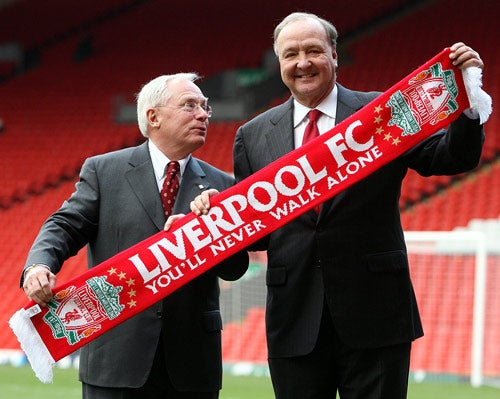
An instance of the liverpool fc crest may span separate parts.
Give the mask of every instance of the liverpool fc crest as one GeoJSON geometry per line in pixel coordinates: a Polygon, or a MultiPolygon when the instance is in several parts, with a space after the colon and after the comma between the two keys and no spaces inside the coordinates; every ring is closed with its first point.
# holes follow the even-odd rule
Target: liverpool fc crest
{"type": "Polygon", "coordinates": [[[51,327],[54,338],[59,339],[65,337],[70,345],[72,345],[100,330],[102,321],[106,319],[113,319],[119,316],[124,307],[119,301],[119,294],[123,287],[116,287],[106,281],[106,277],[91,277],[85,284],[78,288],[71,286],[57,293],[47,305],[49,309],[48,313],[43,317],[44,322],[51,327]]]}
{"type": "Polygon", "coordinates": [[[426,70],[422,71],[415,76],[408,80],[409,87],[404,90],[395,92],[390,98],[386,105],[391,108],[392,117],[388,124],[390,126],[396,125],[402,129],[402,136],[412,135],[417,133],[421,130],[421,126],[426,123],[433,125],[447,117],[458,109],[456,98],[458,94],[458,90],[455,79],[453,70],[442,70],[442,65],[438,62],[426,70]]]}

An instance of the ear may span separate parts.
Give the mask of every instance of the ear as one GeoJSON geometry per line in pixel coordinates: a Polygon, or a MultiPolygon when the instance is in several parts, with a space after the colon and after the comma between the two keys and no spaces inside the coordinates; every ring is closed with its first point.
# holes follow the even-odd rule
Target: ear
{"type": "Polygon", "coordinates": [[[157,111],[155,108],[149,108],[146,113],[149,125],[150,125],[153,127],[158,127],[159,125],[159,121],[157,111]]]}
{"type": "Polygon", "coordinates": [[[338,67],[338,56],[336,51],[336,47],[332,47],[332,55],[334,62],[334,66],[337,67],[338,67]]]}

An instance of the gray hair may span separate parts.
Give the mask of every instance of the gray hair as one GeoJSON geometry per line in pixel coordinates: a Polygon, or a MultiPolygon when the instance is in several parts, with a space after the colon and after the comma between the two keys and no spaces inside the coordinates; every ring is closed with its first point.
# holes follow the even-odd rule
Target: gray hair
{"type": "Polygon", "coordinates": [[[174,79],[184,79],[193,82],[201,78],[198,74],[193,72],[189,73],[180,73],[169,75],[162,75],[150,81],[142,87],[140,91],[137,95],[137,118],[140,131],[144,137],[148,137],[149,135],[147,130],[148,126],[147,110],[165,104],[171,96],[171,93],[168,88],[168,82],[174,79]]]}
{"type": "Polygon", "coordinates": [[[279,35],[284,28],[288,24],[296,21],[308,19],[312,19],[318,21],[324,28],[327,36],[332,46],[336,46],[337,43],[338,33],[334,25],[328,21],[315,15],[315,14],[303,12],[294,12],[283,19],[276,27],[273,34],[274,42],[274,46],[273,46],[275,54],[278,56],[277,41],[279,35]]]}

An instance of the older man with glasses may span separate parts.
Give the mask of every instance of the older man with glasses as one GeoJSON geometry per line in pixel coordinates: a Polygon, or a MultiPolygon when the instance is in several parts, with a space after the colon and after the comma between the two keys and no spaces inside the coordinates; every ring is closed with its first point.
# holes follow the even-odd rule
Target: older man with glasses
{"type": "MultiPolygon", "coordinates": [[[[87,245],[89,269],[103,261],[162,230],[169,214],[189,213],[189,201],[205,189],[215,188],[221,191],[234,184],[233,178],[190,154],[205,143],[211,110],[206,98],[194,82],[200,77],[192,72],[157,77],[142,87],[137,97],[137,112],[140,131],[148,140],[141,145],[89,158],[85,161],[74,193],[43,225],[29,253],[23,273],[23,288],[27,296],[43,306],[51,299],[57,273],[68,258],[87,245]]],[[[219,306],[218,277],[228,280],[235,280],[244,274],[248,266],[248,254],[244,251],[234,255],[164,299],[89,343],[81,349],[79,377],[83,383],[83,399],[158,399],[209,399],[218,398],[222,380],[221,338],[222,321],[219,306]]]]}

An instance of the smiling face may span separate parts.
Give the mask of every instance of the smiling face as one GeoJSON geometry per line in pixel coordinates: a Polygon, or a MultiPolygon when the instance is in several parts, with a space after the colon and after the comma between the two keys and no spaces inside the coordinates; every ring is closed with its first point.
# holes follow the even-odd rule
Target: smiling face
{"type": "Polygon", "coordinates": [[[334,86],[336,77],[337,55],[335,47],[330,44],[325,30],[319,21],[308,18],[289,23],[282,30],[276,40],[276,46],[279,59],[282,80],[297,101],[310,108],[314,108],[330,93],[334,86]]]}
{"type": "Polygon", "coordinates": [[[196,84],[187,80],[181,79],[175,79],[168,82],[169,88],[171,95],[167,102],[163,105],[152,108],[148,110],[148,118],[150,126],[149,135],[150,138],[170,160],[177,160],[182,159],[194,151],[202,146],[205,142],[209,120],[209,115],[201,106],[206,104],[207,99],[196,84]],[[199,105],[192,110],[186,108],[185,103],[193,103],[199,105]]]}

